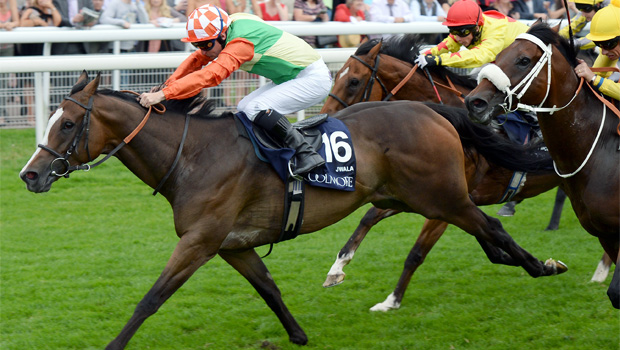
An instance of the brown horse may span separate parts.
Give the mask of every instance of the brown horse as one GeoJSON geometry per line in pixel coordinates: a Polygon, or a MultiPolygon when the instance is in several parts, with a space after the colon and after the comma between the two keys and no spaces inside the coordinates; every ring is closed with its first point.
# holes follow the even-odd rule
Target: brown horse
{"type": "Polygon", "coordinates": [[[620,270],[618,266],[620,243],[620,152],[617,147],[620,140],[617,133],[618,121],[606,103],[599,99],[588,83],[582,81],[572,72],[576,64],[575,54],[570,49],[567,42],[546,24],[540,24],[533,27],[497,56],[495,65],[491,65],[480,72],[481,84],[468,95],[466,102],[472,120],[487,124],[493,115],[517,108],[537,111],[542,132],[557,171],[579,221],[586,231],[597,237],[605,251],[617,265],[607,293],[614,307],[620,309],[620,270]]]}
{"type": "MultiPolygon", "coordinates": [[[[430,80],[422,70],[418,70],[408,78],[405,76],[415,68],[413,62],[419,49],[416,36],[407,35],[400,37],[395,37],[385,42],[376,40],[363,44],[336,75],[333,89],[321,112],[333,112],[362,101],[381,101],[402,81],[407,81],[390,99],[427,100],[438,101],[430,80]]],[[[467,175],[473,187],[470,187],[472,199],[478,205],[489,205],[505,201],[504,196],[513,176],[514,172],[492,163],[487,166],[474,166],[480,156],[466,149],[466,162],[469,170],[467,175]]],[[[377,305],[370,310],[385,310],[399,308],[411,278],[447,227],[447,223],[436,220],[426,220],[419,237],[406,260],[403,272],[394,291],[385,302],[377,305]]],[[[381,220],[398,213],[398,211],[371,208],[362,219],[360,224],[337,256],[336,260],[328,273],[324,286],[329,287],[342,283],[345,277],[343,269],[352,259],[355,252],[371,228],[381,220]]],[[[468,93],[476,86],[475,80],[455,74],[444,68],[440,67],[429,71],[443,102],[456,107],[466,107],[459,92],[468,93]]],[[[561,179],[550,169],[546,171],[527,174],[527,180],[514,196],[514,200],[521,200],[535,196],[557,186],[561,179]]],[[[552,218],[557,228],[563,202],[555,206],[560,208],[557,215],[552,218]]],[[[502,263],[496,256],[488,256],[493,263],[502,263]]]]}
{"type": "MultiPolygon", "coordinates": [[[[104,153],[116,156],[127,168],[148,185],[156,189],[168,200],[173,210],[175,228],[179,241],[161,275],[137,306],[133,314],[118,336],[108,345],[107,349],[122,349],[145,321],[203,265],[218,254],[247,279],[280,320],[293,343],[306,345],[307,337],[284,304],[279,290],[255,248],[278,241],[283,210],[284,184],[270,166],[257,158],[250,141],[240,136],[232,112],[216,116],[186,118],[187,111],[203,116],[213,110],[213,104],[205,103],[206,109],[197,111],[186,101],[168,101],[165,115],[148,118],[134,96],[110,90],[98,90],[100,75],[90,82],[85,71],[70,93],[50,118],[44,140],[20,173],[29,190],[37,193],[48,191],[56,180],[75,170],[92,168],[84,164],[104,153]],[[179,153],[178,165],[162,185],[157,186],[166,175],[179,153]],[[177,150],[182,139],[186,140],[181,153],[177,150]]],[[[346,192],[308,186],[305,201],[305,213],[301,233],[311,233],[341,220],[363,204],[372,203],[377,207],[412,212],[449,222],[472,234],[490,249],[502,252],[513,265],[521,266],[533,277],[548,276],[565,271],[564,266],[554,261],[542,262],[516,244],[497,219],[487,216],[469,198],[462,147],[457,131],[446,118],[452,117],[471,127],[469,137],[475,142],[478,125],[468,120],[465,113],[442,116],[419,102],[366,103],[351,107],[335,115],[349,128],[357,161],[356,191],[346,192]]],[[[532,157],[525,148],[513,146],[509,151],[488,157],[516,165],[532,157]]],[[[490,137],[483,142],[505,142],[501,137],[494,139],[490,137]]]]}

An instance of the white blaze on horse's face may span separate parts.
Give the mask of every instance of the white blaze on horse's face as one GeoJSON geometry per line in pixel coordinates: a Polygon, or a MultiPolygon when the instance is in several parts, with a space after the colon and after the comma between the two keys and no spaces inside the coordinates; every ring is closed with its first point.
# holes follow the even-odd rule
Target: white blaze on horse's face
{"type": "MultiPolygon", "coordinates": [[[[60,118],[64,112],[63,108],[60,108],[56,110],[56,111],[49,120],[48,123],[44,136],[44,137],[41,143],[42,144],[46,146],[48,145],[49,135],[50,131],[53,126],[60,118]]],[[[38,147],[37,147],[36,151],[35,151],[30,159],[26,164],[22,170],[22,172],[27,168],[28,168],[33,159],[41,152],[42,148],[38,147]]]]}
{"type": "Polygon", "coordinates": [[[344,77],[348,72],[349,71],[349,67],[345,67],[347,68],[338,76],[338,79],[340,79],[344,77]]]}

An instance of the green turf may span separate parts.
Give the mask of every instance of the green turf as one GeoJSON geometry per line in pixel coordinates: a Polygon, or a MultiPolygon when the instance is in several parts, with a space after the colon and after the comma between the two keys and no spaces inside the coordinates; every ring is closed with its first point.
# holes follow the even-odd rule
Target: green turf
{"type": "MultiPolygon", "coordinates": [[[[421,227],[422,217],[406,213],[383,221],[372,230],[352,262],[345,270],[348,276],[342,285],[325,290],[321,285],[337,253],[353,231],[366,207],[344,220],[321,231],[276,245],[266,262],[288,306],[309,337],[308,349],[596,349],[619,349],[620,324],[618,311],[613,309],[605,293],[611,277],[603,284],[588,282],[603,252],[596,239],[584,232],[567,202],[559,231],[544,232],[551,210],[554,191],[519,204],[516,217],[500,219],[518,243],[540,259],[557,258],[568,264],[570,270],[564,275],[532,279],[520,268],[490,264],[471,235],[450,227],[415,275],[400,309],[386,313],[369,312],[369,308],[385,299],[397,282],[404,260],[421,227]]],[[[114,159],[89,172],[79,172],[57,182],[47,194],[30,194],[17,175],[35,149],[34,130],[0,130],[1,262],[0,348],[4,350],[45,349],[101,349],[118,334],[137,304],[158,277],[176,243],[171,210],[164,198],[156,195],[114,159]]],[[[290,342],[281,324],[250,285],[219,257],[203,266],[157,313],[146,321],[128,345],[129,349],[301,349],[290,342]]],[[[485,207],[486,212],[493,216],[500,206],[485,207]]],[[[268,247],[260,247],[258,253],[265,253],[268,247]]]]}

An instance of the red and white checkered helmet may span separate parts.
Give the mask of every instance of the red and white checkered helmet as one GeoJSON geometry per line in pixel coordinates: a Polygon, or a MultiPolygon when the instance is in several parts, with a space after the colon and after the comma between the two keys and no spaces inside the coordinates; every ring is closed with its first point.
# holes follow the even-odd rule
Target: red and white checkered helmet
{"type": "Polygon", "coordinates": [[[180,40],[184,42],[195,42],[214,39],[220,36],[222,32],[226,32],[231,22],[229,15],[223,10],[213,5],[207,4],[195,9],[188,18],[186,26],[187,33],[187,37],[180,40]]]}

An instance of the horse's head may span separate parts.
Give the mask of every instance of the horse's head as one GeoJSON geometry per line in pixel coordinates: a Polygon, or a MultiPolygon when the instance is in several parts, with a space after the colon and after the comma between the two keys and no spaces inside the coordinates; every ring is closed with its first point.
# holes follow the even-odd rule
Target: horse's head
{"type": "MultiPolygon", "coordinates": [[[[373,47],[365,54],[359,54],[361,47],[351,56],[340,70],[336,73],[332,90],[321,111],[323,113],[332,113],[359,102],[374,100],[380,100],[380,89],[374,89],[374,83],[377,79],[378,61],[382,43],[373,41],[373,47]]],[[[364,46],[368,47],[368,43],[364,46]]]]}
{"type": "Polygon", "coordinates": [[[498,55],[494,64],[489,64],[480,71],[478,79],[479,84],[465,99],[466,106],[473,121],[485,124],[489,123],[493,117],[499,114],[518,109],[524,109],[532,111],[548,111],[556,107],[547,108],[543,106],[563,106],[569,103],[576,90],[575,86],[578,82],[577,76],[572,74],[571,63],[575,65],[575,54],[571,55],[568,42],[560,37],[555,31],[546,24],[536,24],[525,34],[519,35],[515,41],[498,55]],[[551,62],[553,55],[564,57],[565,59],[555,59],[552,67],[551,62]]]}
{"type": "Polygon", "coordinates": [[[83,164],[97,157],[101,152],[104,144],[97,144],[97,139],[90,129],[95,127],[96,122],[89,117],[93,107],[93,99],[100,81],[100,74],[93,80],[89,82],[87,73],[83,72],[67,98],[59,105],[58,109],[51,114],[43,140],[31,158],[20,173],[20,177],[27,185],[28,190],[39,193],[48,191],[51,187],[52,183],[63,176],[68,176],[69,172],[77,169],[76,165],[83,164]]]}

